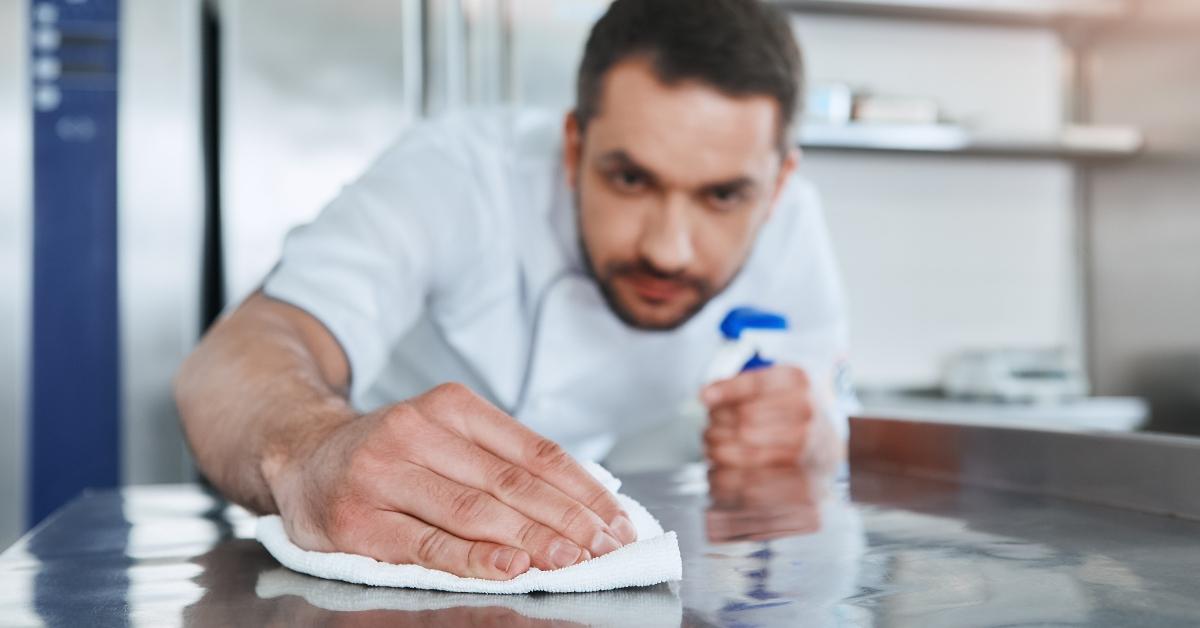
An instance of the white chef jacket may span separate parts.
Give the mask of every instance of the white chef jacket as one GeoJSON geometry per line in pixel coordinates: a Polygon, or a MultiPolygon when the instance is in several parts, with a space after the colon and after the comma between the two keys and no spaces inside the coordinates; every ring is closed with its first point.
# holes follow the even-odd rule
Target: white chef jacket
{"type": "MultiPolygon", "coordinates": [[[[683,326],[669,332],[630,329],[612,313],[582,261],[574,204],[562,164],[562,116],[540,111],[506,109],[454,113],[410,127],[358,180],[346,186],[313,222],[293,229],[287,236],[280,261],[264,281],[264,294],[297,306],[321,321],[339,342],[351,366],[351,405],[364,412],[414,396],[446,381],[462,383],[579,458],[600,460],[618,438],[672,418],[700,389],[707,366],[721,341],[718,324],[731,307],[750,305],[786,314],[792,330],[772,360],[804,366],[812,372],[832,372],[844,353],[846,330],[840,288],[826,227],[812,187],[798,176],[789,181],[744,267],[732,284],[683,326]]],[[[833,401],[824,411],[844,436],[844,414],[833,401]]]]}

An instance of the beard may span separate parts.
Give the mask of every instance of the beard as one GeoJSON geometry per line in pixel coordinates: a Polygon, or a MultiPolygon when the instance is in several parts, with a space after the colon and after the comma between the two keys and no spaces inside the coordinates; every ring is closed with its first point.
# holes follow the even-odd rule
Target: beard
{"type": "Polygon", "coordinates": [[[716,296],[725,290],[741,272],[744,261],[725,283],[719,286],[704,278],[690,275],[683,271],[671,273],[663,271],[642,258],[609,262],[602,268],[596,268],[585,238],[580,217],[580,196],[576,185],[576,192],[573,196],[579,246],[585,270],[596,283],[608,307],[618,319],[631,328],[646,331],[669,331],[679,328],[693,318],[716,296]],[[621,298],[614,284],[619,278],[635,279],[640,277],[672,282],[678,285],[693,296],[693,301],[671,318],[665,320],[649,321],[640,318],[621,298]]]}
{"type": "Polygon", "coordinates": [[[581,241],[588,271],[597,284],[606,303],[612,312],[624,323],[632,328],[649,331],[668,331],[676,329],[687,322],[703,309],[715,294],[709,282],[700,278],[690,277],[682,273],[665,273],[641,259],[630,262],[612,262],[605,265],[602,273],[598,273],[591,262],[591,258],[581,237],[581,241]],[[666,320],[648,321],[639,318],[632,309],[621,299],[614,286],[615,281],[622,278],[635,279],[639,277],[646,277],[678,284],[693,295],[692,300],[681,312],[666,320]]]}

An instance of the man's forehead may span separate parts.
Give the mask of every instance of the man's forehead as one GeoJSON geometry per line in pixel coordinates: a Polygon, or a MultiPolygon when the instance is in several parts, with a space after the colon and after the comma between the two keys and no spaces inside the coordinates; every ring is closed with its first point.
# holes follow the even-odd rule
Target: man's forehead
{"type": "Polygon", "coordinates": [[[760,174],[777,160],[778,106],[774,99],[765,95],[731,97],[701,83],[684,82],[668,85],[659,80],[647,60],[629,60],[614,66],[607,74],[598,113],[589,123],[588,136],[593,155],[610,155],[618,150],[644,167],[689,180],[720,180],[760,174]]]}

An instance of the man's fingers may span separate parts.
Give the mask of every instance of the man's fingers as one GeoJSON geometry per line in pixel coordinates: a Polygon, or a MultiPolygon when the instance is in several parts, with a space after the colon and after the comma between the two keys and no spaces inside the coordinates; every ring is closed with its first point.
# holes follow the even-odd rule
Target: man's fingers
{"type": "Polygon", "coordinates": [[[528,516],[556,530],[590,552],[592,556],[604,555],[622,546],[624,542],[619,538],[618,533],[607,525],[591,508],[571,498],[541,478],[516,465],[499,461],[487,481],[487,490],[507,503],[520,505],[517,509],[528,516]]]}
{"type": "Polygon", "coordinates": [[[736,430],[739,422],[737,409],[737,405],[733,404],[715,407],[709,411],[709,426],[726,428],[736,430]]]}
{"type": "Polygon", "coordinates": [[[802,394],[787,393],[787,397],[775,396],[752,399],[739,403],[717,406],[709,411],[709,421],[711,425],[734,428],[750,425],[763,425],[780,422],[794,424],[804,423],[811,413],[809,400],[802,394]]]}
{"type": "Polygon", "coordinates": [[[630,543],[637,540],[637,533],[630,519],[617,502],[615,496],[568,455],[557,443],[526,430],[512,418],[497,419],[497,429],[510,429],[514,426],[526,431],[521,442],[498,440],[495,446],[506,451],[496,451],[500,456],[526,469],[589,508],[608,524],[610,531],[623,543],[630,543]],[[503,426],[506,421],[510,426],[503,426]]]}
{"type": "Polygon", "coordinates": [[[390,505],[427,523],[466,539],[487,541],[521,549],[528,553],[534,566],[548,570],[569,566],[592,557],[588,552],[554,530],[523,515],[486,492],[455,482],[423,468],[404,463],[391,478],[396,489],[389,495],[390,505]]]}
{"type": "Polygon", "coordinates": [[[807,389],[809,385],[808,377],[801,368],[783,365],[778,365],[765,368],[757,369],[741,373],[731,378],[712,383],[704,388],[701,393],[701,400],[710,408],[715,406],[736,403],[756,397],[765,396],[768,392],[795,389],[807,389]]]}
{"type": "Polygon", "coordinates": [[[764,445],[793,445],[803,442],[808,432],[812,417],[811,401],[807,394],[802,392],[793,392],[784,397],[771,397],[744,402],[736,407],[738,437],[747,444],[764,445]]]}
{"type": "Polygon", "coordinates": [[[752,398],[738,403],[719,406],[710,411],[710,415],[721,415],[724,422],[741,427],[752,425],[765,425],[775,423],[801,424],[809,421],[812,417],[814,410],[811,396],[806,392],[799,390],[792,390],[760,397],[752,398]]]}
{"type": "Polygon", "coordinates": [[[703,439],[706,445],[710,447],[721,444],[737,444],[738,440],[738,436],[736,428],[721,426],[711,426],[703,432],[703,439]]]}
{"type": "Polygon", "coordinates": [[[400,564],[416,564],[461,576],[495,580],[508,580],[528,570],[530,566],[530,555],[519,549],[485,541],[472,541],[464,539],[403,513],[382,512],[375,526],[375,532],[363,534],[360,538],[350,540],[346,547],[346,551],[372,556],[389,563],[400,564]]]}
{"type": "Polygon", "coordinates": [[[453,412],[442,411],[431,415],[449,421],[453,429],[484,449],[509,462],[525,469],[591,510],[603,520],[621,543],[629,543],[636,540],[636,530],[612,494],[576,462],[556,443],[539,435],[484,401],[477,399],[477,403],[459,407],[453,412]]]}
{"type": "Polygon", "coordinates": [[[709,412],[709,426],[717,429],[717,434],[730,434],[749,444],[763,445],[782,444],[794,444],[802,440],[807,433],[813,416],[812,402],[807,393],[798,390],[747,400],[740,403],[717,406],[709,412]]]}
{"type": "Polygon", "coordinates": [[[771,425],[758,426],[752,425],[739,428],[738,433],[739,440],[747,445],[758,446],[783,446],[798,447],[803,445],[807,439],[807,427],[800,425],[777,424],[771,425]]]}
{"type": "Polygon", "coordinates": [[[814,411],[804,372],[790,367],[774,367],[742,374],[737,377],[717,383],[704,391],[707,399],[720,398],[719,402],[710,404],[709,426],[704,435],[707,456],[718,465],[742,467],[755,467],[794,464],[798,461],[808,440],[814,411]]]}
{"type": "Polygon", "coordinates": [[[502,459],[454,433],[445,429],[445,443],[435,451],[427,449],[413,452],[414,462],[452,481],[488,492],[502,502],[527,517],[557,531],[596,557],[619,548],[622,544],[606,523],[592,510],[526,470],[502,459]]]}

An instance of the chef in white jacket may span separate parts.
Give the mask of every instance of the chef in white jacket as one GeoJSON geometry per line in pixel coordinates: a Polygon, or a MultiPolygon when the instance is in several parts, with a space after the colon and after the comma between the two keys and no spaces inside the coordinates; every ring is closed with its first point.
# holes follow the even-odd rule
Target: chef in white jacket
{"type": "Polygon", "coordinates": [[[617,0],[592,30],[580,66],[576,107],[565,116],[518,110],[462,112],[414,126],[308,224],[288,234],[281,259],[257,292],[210,331],[176,378],[176,394],[186,432],[201,469],[228,497],[260,512],[279,512],[293,541],[309,550],[357,552],[390,562],[419,564],[465,576],[506,580],[532,567],[554,569],[590,559],[634,540],[634,530],[614,499],[576,461],[602,459],[621,436],[646,430],[698,398],[705,406],[704,452],[714,463],[745,466],[800,464],[830,467],[843,457],[846,428],[832,385],[844,350],[845,326],[833,256],[813,189],[795,173],[799,155],[788,139],[801,90],[801,57],[784,16],[756,0],[617,0]],[[791,330],[772,348],[774,365],[706,385],[704,372],[722,340],[717,327],[728,310],[748,304],[787,316],[791,330]]]}

